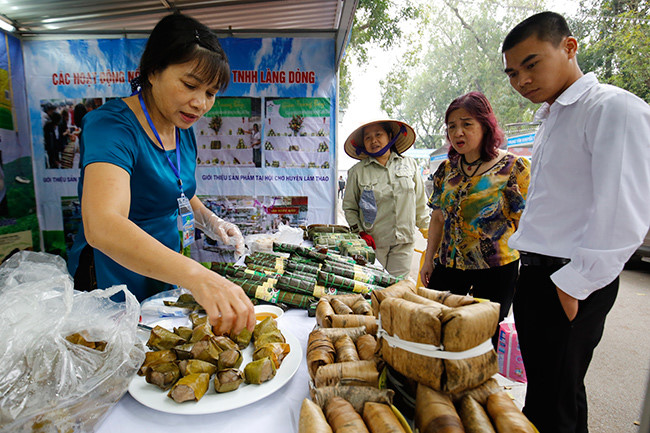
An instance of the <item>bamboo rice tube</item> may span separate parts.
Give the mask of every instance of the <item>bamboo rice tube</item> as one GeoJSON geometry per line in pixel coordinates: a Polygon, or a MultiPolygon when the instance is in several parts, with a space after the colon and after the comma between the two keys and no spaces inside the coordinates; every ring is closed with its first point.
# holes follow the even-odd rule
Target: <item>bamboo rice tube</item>
{"type": "Polygon", "coordinates": [[[485,406],[487,405],[487,400],[488,396],[494,393],[502,391],[503,389],[494,378],[490,378],[490,379],[481,385],[464,391],[460,393],[455,393],[450,395],[450,396],[455,404],[458,404],[465,395],[470,396],[480,404],[480,405],[485,406]]]}
{"type": "Polygon", "coordinates": [[[337,362],[345,362],[360,361],[355,344],[352,340],[350,336],[344,335],[337,340],[334,344],[336,352],[336,358],[337,362]]]}
{"type": "Polygon", "coordinates": [[[379,373],[374,362],[370,361],[357,361],[353,362],[345,362],[329,364],[321,366],[316,372],[314,380],[316,387],[340,385],[353,385],[378,387],[378,383],[379,373]]]}
{"type": "Polygon", "coordinates": [[[365,326],[358,326],[360,327],[342,328],[321,328],[320,331],[322,333],[333,341],[336,341],[340,336],[345,335],[349,335],[354,342],[362,335],[366,334],[365,326]]]}
{"type": "Polygon", "coordinates": [[[419,383],[416,394],[415,421],[415,425],[421,433],[464,433],[464,428],[451,400],[448,396],[419,383]]]}
{"type": "Polygon", "coordinates": [[[417,294],[424,297],[441,303],[449,307],[454,308],[472,304],[478,302],[471,296],[467,296],[455,295],[448,291],[439,291],[422,287],[417,288],[417,294]]]}
{"type": "Polygon", "coordinates": [[[368,300],[366,300],[363,296],[359,295],[360,296],[356,296],[350,307],[353,311],[354,314],[366,315],[370,316],[374,314],[372,314],[372,308],[368,300]]]}
{"type": "Polygon", "coordinates": [[[439,308],[441,312],[447,310],[451,310],[451,308],[446,306],[441,303],[419,295],[411,292],[404,292],[402,298],[412,302],[424,305],[433,306],[439,308]]]}
{"type": "Polygon", "coordinates": [[[331,297],[330,300],[330,304],[336,314],[343,315],[352,314],[352,309],[339,299],[335,297],[331,297]]]}
{"type": "Polygon", "coordinates": [[[325,335],[319,328],[310,333],[308,340],[306,359],[307,357],[307,365],[310,376],[313,380],[317,371],[322,365],[331,364],[335,362],[335,358],[336,352],[333,344],[330,338],[325,335]]]}
{"type": "Polygon", "coordinates": [[[460,400],[458,407],[458,411],[466,433],[496,433],[488,416],[483,407],[475,400],[471,396],[467,395],[460,400]]]}
{"type": "Polygon", "coordinates": [[[405,292],[409,291],[415,293],[415,283],[409,280],[403,280],[381,290],[374,290],[371,295],[371,304],[374,316],[378,316],[381,303],[388,298],[402,298],[405,292]]]}
{"type": "Polygon", "coordinates": [[[356,346],[357,350],[360,360],[374,360],[378,347],[376,338],[372,335],[366,334],[359,337],[356,342],[356,346]]]}
{"type": "Polygon", "coordinates": [[[369,433],[361,417],[354,409],[352,405],[341,397],[332,397],[326,407],[325,413],[328,421],[335,433],[369,433]]]}
{"type": "Polygon", "coordinates": [[[405,431],[389,405],[371,402],[366,402],[363,411],[363,419],[365,422],[371,433],[405,433],[405,431]]]}
{"type": "Polygon", "coordinates": [[[305,398],[302,403],[300,413],[298,433],[332,433],[332,430],[328,423],[322,410],[317,404],[307,398],[305,398]]]}
{"type": "Polygon", "coordinates": [[[316,321],[319,326],[324,327],[331,327],[331,317],[336,314],[331,305],[329,301],[326,297],[322,297],[319,301],[316,308],[316,321]]]}
{"type": "Polygon", "coordinates": [[[365,326],[367,334],[376,335],[378,328],[377,319],[373,316],[358,315],[356,314],[341,315],[337,315],[331,316],[331,324],[332,328],[352,328],[361,326],[365,326]]]}
{"type": "Polygon", "coordinates": [[[535,433],[533,426],[525,416],[515,405],[509,395],[506,392],[502,391],[491,395],[487,398],[487,410],[494,423],[498,433],[535,433]]]}
{"type": "Polygon", "coordinates": [[[393,401],[394,391],[390,389],[381,389],[364,386],[327,386],[318,388],[311,387],[310,394],[314,402],[322,407],[326,407],[330,399],[335,396],[341,397],[352,404],[354,408],[358,413],[362,413],[364,404],[368,401],[382,403],[390,405],[393,401]]]}

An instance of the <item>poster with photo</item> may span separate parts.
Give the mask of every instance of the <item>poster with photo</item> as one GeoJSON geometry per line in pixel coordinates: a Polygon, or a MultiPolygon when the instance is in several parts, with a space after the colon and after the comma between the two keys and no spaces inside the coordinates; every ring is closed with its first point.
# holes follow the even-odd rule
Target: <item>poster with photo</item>
{"type": "MultiPolygon", "coordinates": [[[[333,40],[304,38],[223,38],[221,42],[230,64],[231,73],[229,87],[216,98],[214,106],[192,126],[197,144],[196,176],[198,197],[246,197],[235,202],[265,203],[271,199],[291,203],[300,198],[300,211],[296,214],[294,205],[271,207],[268,213],[260,211],[261,218],[240,218],[241,212],[228,212],[223,218],[242,225],[243,231],[257,231],[277,228],[272,221],[282,215],[292,224],[333,223],[335,218],[336,175],[335,171],[336,77],[333,40]]],[[[74,209],[80,172],[79,134],[83,134],[82,126],[75,118],[75,109],[85,106],[86,112],[99,108],[109,99],[129,96],[131,92],[129,81],[138,75],[139,58],[146,43],[145,39],[33,40],[24,42],[25,71],[29,118],[38,214],[45,250],[65,256],[75,232],[74,209]]]]}

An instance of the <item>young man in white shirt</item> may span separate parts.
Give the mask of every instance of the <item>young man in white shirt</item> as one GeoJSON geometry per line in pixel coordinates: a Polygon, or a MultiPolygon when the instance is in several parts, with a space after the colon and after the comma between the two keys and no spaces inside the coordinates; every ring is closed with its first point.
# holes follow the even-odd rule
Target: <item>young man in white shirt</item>
{"type": "Polygon", "coordinates": [[[578,41],[572,36],[564,17],[555,13],[545,12],[529,17],[512,29],[505,39],[502,48],[505,70],[514,89],[534,103],[543,103],[535,117],[542,122],[534,142],[528,198],[517,230],[508,244],[521,252],[521,270],[514,301],[515,320],[528,381],[524,412],[541,433],[588,432],[587,403],[584,378],[595,348],[601,339],[606,316],[614,303],[623,266],[643,240],[650,224],[650,108],[643,100],[622,89],[599,83],[593,73],[583,74],[577,62],[578,41]]]}

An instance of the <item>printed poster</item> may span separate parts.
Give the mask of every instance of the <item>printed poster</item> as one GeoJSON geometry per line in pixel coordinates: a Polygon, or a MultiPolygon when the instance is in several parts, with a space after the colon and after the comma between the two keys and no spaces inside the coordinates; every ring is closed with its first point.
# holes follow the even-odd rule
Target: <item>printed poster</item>
{"type": "MultiPolygon", "coordinates": [[[[223,38],[221,42],[230,62],[231,82],[225,93],[219,95],[212,109],[193,126],[197,142],[197,196],[219,216],[238,225],[245,235],[275,231],[280,224],[300,225],[335,222],[335,174],[336,77],[333,40],[280,38],[249,39],[223,38]]],[[[45,250],[63,255],[74,241],[79,221],[77,187],[80,172],[78,142],[84,115],[111,99],[131,95],[129,81],[138,74],[138,64],[146,39],[105,39],[101,40],[24,41],[25,67],[38,215],[42,231],[45,250]]],[[[232,254],[232,248],[203,237],[199,234],[190,254],[202,261],[211,261],[232,254]]]]}

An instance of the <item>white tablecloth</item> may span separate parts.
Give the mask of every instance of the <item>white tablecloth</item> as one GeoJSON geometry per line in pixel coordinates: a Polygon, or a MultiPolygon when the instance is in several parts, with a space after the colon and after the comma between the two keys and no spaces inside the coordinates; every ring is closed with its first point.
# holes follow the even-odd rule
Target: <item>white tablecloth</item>
{"type": "Polygon", "coordinates": [[[100,433],[180,433],[184,432],[201,433],[216,433],[220,432],[237,433],[259,432],[270,433],[288,433],[297,432],[298,418],[301,404],[304,398],[308,397],[309,376],[307,371],[305,356],[308,336],[315,325],[315,319],[307,316],[306,310],[290,309],[278,319],[279,328],[292,334],[301,342],[302,358],[298,370],[292,379],[283,387],[274,393],[254,403],[234,410],[207,415],[182,415],[170,414],[151,409],[139,403],[127,393],[108,414],[95,432],[100,433]]]}

